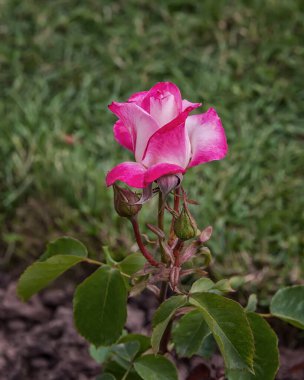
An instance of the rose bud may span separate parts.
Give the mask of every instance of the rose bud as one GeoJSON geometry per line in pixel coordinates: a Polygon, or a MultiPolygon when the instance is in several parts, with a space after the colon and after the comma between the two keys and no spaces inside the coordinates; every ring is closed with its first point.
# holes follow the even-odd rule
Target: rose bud
{"type": "Polygon", "coordinates": [[[139,212],[143,205],[139,204],[134,204],[141,198],[137,194],[128,189],[123,188],[115,184],[113,185],[114,193],[114,206],[116,211],[121,217],[125,217],[129,218],[134,216],[139,212]]]}
{"type": "Polygon", "coordinates": [[[176,219],[174,223],[174,231],[177,237],[182,240],[188,240],[195,237],[197,234],[197,226],[195,221],[190,213],[190,212],[188,208],[185,203],[182,210],[182,211],[176,219]]]}

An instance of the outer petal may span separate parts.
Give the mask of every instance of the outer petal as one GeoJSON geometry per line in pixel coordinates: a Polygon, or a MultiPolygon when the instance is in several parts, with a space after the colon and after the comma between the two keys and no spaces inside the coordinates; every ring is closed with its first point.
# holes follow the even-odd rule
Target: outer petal
{"type": "Polygon", "coordinates": [[[189,112],[186,111],[182,113],[175,119],[154,133],[149,140],[142,162],[146,167],[150,167],[156,164],[163,163],[171,164],[186,168],[189,162],[191,149],[188,135],[185,126],[185,120],[189,112]]]}
{"type": "Polygon", "coordinates": [[[142,101],[146,95],[147,95],[148,91],[142,91],[144,92],[139,92],[135,93],[129,97],[128,101],[133,102],[134,102],[139,105],[141,105],[142,101]]]}
{"type": "Polygon", "coordinates": [[[106,182],[107,186],[111,186],[115,181],[119,180],[125,183],[130,186],[137,188],[145,188],[144,177],[146,170],[141,164],[134,162],[123,162],[115,167],[107,173],[106,182]]]}
{"type": "Polygon", "coordinates": [[[118,120],[114,125],[113,129],[114,135],[115,138],[117,142],[127,149],[133,152],[134,152],[133,141],[132,136],[129,129],[125,126],[121,120],[118,120]]]}
{"type": "Polygon", "coordinates": [[[203,104],[201,103],[193,103],[189,101],[184,99],[183,101],[182,99],[182,111],[188,110],[188,112],[190,112],[195,109],[201,106],[203,104]]]}
{"type": "Polygon", "coordinates": [[[133,145],[135,153],[135,157],[136,161],[141,162],[147,144],[149,139],[153,134],[153,133],[159,129],[159,126],[155,120],[145,111],[136,104],[132,102],[128,103],[119,103],[113,102],[108,108],[117,116],[130,132],[132,137],[133,145]]]}
{"type": "Polygon", "coordinates": [[[191,145],[192,156],[189,165],[191,167],[214,160],[219,160],[224,158],[227,153],[228,149],[225,132],[220,119],[214,109],[211,108],[205,113],[198,115],[189,116],[186,121],[186,127],[188,132],[191,145]]]}
{"type": "Polygon", "coordinates": [[[184,174],[186,170],[182,167],[173,164],[163,163],[159,163],[149,168],[145,174],[145,183],[147,184],[151,183],[156,180],[162,176],[170,174],[175,174],[180,173],[184,174]]]}
{"type": "Polygon", "coordinates": [[[160,82],[151,88],[143,99],[141,105],[158,123],[161,127],[177,117],[182,110],[182,101],[180,91],[176,85],[170,82],[160,82]]]}

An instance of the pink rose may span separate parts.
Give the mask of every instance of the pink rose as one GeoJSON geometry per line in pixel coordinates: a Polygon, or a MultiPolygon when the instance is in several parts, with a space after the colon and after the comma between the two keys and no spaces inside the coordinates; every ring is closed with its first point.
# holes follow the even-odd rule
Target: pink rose
{"type": "Polygon", "coordinates": [[[116,166],[108,172],[106,179],[107,186],[112,185],[115,181],[119,180],[135,188],[145,188],[160,177],[171,174],[183,174],[191,167],[214,160],[222,159],[227,154],[227,143],[225,133],[220,120],[215,110],[211,108],[205,113],[189,116],[190,112],[201,105],[200,103],[192,103],[186,100],[182,100],[180,92],[177,86],[169,82],[160,82],[153,86],[150,90],[133,94],[125,103],[114,102],[108,107],[119,119],[114,126],[114,137],[120,144],[134,153],[136,162],[124,162],[116,166]]]}

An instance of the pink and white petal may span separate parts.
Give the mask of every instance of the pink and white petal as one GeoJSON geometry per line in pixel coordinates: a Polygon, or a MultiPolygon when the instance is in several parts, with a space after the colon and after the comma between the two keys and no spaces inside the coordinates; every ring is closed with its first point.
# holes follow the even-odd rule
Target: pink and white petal
{"type": "Polygon", "coordinates": [[[189,101],[184,99],[183,101],[182,99],[182,111],[188,110],[188,112],[190,112],[195,109],[201,106],[203,104],[201,103],[193,103],[189,101]]]}
{"type": "Polygon", "coordinates": [[[121,120],[118,120],[114,125],[113,129],[114,135],[115,138],[117,142],[127,149],[133,152],[134,152],[133,143],[133,139],[129,129],[125,126],[121,120]]]}
{"type": "Polygon", "coordinates": [[[228,147],[225,132],[220,119],[216,112],[212,107],[208,111],[202,114],[198,115],[189,116],[186,121],[186,125],[191,145],[192,156],[189,165],[191,167],[207,162],[224,158],[228,151],[228,147]]]}
{"type": "Polygon", "coordinates": [[[159,126],[155,120],[145,111],[136,104],[132,102],[128,103],[118,103],[114,102],[108,107],[121,121],[129,130],[132,137],[133,143],[136,162],[141,162],[144,153],[149,139],[159,128],[159,126]]]}
{"type": "Polygon", "coordinates": [[[166,124],[175,118],[182,110],[182,101],[180,91],[176,85],[170,82],[162,82],[158,83],[150,89],[142,101],[141,106],[157,121],[160,126],[162,126],[166,124]]]}
{"type": "Polygon", "coordinates": [[[134,162],[124,162],[119,164],[107,173],[106,182],[107,186],[111,186],[115,182],[119,180],[125,183],[130,186],[137,188],[143,188],[146,186],[144,182],[144,177],[146,172],[146,168],[142,165],[138,163],[134,162]]]}
{"type": "Polygon", "coordinates": [[[143,92],[139,92],[135,93],[129,97],[128,101],[133,102],[137,103],[136,104],[140,106],[142,102],[142,101],[146,95],[147,95],[148,91],[141,91],[143,92]]]}
{"type": "Polygon", "coordinates": [[[148,168],[156,164],[165,163],[176,165],[185,168],[187,167],[190,159],[191,151],[190,141],[185,126],[185,120],[189,112],[186,111],[182,113],[175,119],[154,133],[149,140],[146,150],[144,154],[142,163],[148,168]]]}
{"type": "Polygon", "coordinates": [[[178,109],[177,109],[174,97],[171,93],[166,95],[157,97],[151,97],[150,100],[150,115],[157,121],[161,128],[163,126],[175,118],[178,114],[178,109]]]}
{"type": "Polygon", "coordinates": [[[148,169],[146,173],[145,172],[144,180],[146,184],[147,185],[152,182],[165,175],[173,174],[177,174],[179,173],[183,174],[185,173],[185,169],[184,168],[177,165],[166,163],[160,163],[155,165],[154,165],[148,169]]]}

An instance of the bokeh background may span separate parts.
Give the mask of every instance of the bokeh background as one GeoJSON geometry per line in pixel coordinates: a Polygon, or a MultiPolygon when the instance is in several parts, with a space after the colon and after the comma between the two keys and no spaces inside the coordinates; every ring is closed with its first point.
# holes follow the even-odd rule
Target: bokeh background
{"type": "MultiPolygon", "coordinates": [[[[133,92],[149,89],[157,81],[174,81],[180,88],[184,98],[203,103],[203,111],[212,105],[220,115],[228,137],[229,153],[225,160],[204,165],[190,170],[183,183],[190,196],[201,204],[192,208],[200,226],[213,225],[215,229],[210,246],[216,259],[212,269],[218,278],[233,275],[242,277],[267,303],[268,295],[282,284],[301,282],[304,240],[303,143],[304,4],[302,0],[200,1],[166,0],[162,2],[143,0],[119,1],[94,0],[82,1],[71,0],[33,1],[0,0],[0,189],[1,265],[5,270],[31,263],[44,249],[47,241],[61,235],[76,236],[88,244],[92,256],[100,255],[102,245],[108,245],[120,255],[125,255],[134,243],[126,222],[114,215],[111,190],[105,188],[105,173],[116,164],[132,157],[113,140],[112,129],[115,118],[106,107],[112,100],[123,101],[133,92]]],[[[143,216],[153,222],[155,204],[150,202],[143,216]]]]}

